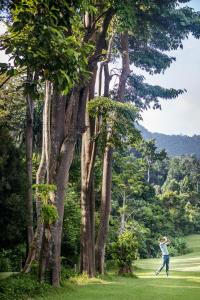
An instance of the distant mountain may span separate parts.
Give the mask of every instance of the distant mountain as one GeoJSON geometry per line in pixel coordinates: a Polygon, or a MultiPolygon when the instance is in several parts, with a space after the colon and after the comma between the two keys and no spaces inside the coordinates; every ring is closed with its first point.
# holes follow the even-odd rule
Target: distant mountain
{"type": "Polygon", "coordinates": [[[142,134],[145,140],[154,139],[156,140],[156,145],[157,145],[159,149],[166,149],[167,152],[169,156],[173,156],[188,155],[195,154],[200,160],[200,135],[195,135],[191,137],[190,136],[182,135],[170,135],[158,133],[153,133],[144,128],[143,126],[139,125],[138,127],[142,134]]]}

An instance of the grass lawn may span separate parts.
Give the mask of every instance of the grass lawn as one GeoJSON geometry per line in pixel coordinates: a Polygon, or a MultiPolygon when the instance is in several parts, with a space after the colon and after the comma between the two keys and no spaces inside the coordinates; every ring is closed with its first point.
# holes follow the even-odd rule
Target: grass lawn
{"type": "Polygon", "coordinates": [[[51,291],[51,293],[44,298],[37,298],[37,300],[106,300],[200,300],[200,235],[193,235],[186,238],[189,246],[193,252],[189,254],[171,259],[171,270],[170,275],[167,279],[164,272],[157,276],[154,275],[154,270],[160,264],[160,259],[152,259],[140,260],[136,262],[137,269],[136,273],[139,278],[125,278],[112,275],[108,275],[104,280],[92,280],[88,283],[83,285],[78,285],[67,283],[60,289],[51,291]]]}
{"type": "MultiPolygon", "coordinates": [[[[135,271],[137,278],[118,277],[112,273],[107,275],[102,279],[97,278],[85,281],[84,284],[76,284],[66,281],[60,289],[51,289],[41,297],[35,297],[34,300],[116,300],[200,300],[200,235],[192,235],[185,238],[192,252],[186,255],[172,258],[170,264],[170,276],[167,278],[164,271],[158,276],[154,276],[154,270],[158,267],[161,262],[161,259],[148,259],[138,260],[135,264],[135,271]]],[[[0,273],[0,279],[7,278],[10,274],[9,272],[0,273]]],[[[29,300],[33,300],[31,297],[29,300]]]]}
{"type": "Polygon", "coordinates": [[[0,272],[0,279],[3,279],[10,276],[10,275],[14,273],[11,272],[0,272]]]}
{"type": "MultiPolygon", "coordinates": [[[[173,257],[170,260],[170,269],[174,271],[189,271],[187,272],[193,271],[200,272],[200,235],[191,235],[185,238],[188,246],[191,250],[192,252],[183,256],[173,257]]],[[[140,260],[136,262],[137,267],[144,269],[154,270],[158,267],[161,262],[161,258],[157,258],[159,259],[146,259],[140,260]]]]}
{"type": "MultiPolygon", "coordinates": [[[[50,292],[52,293],[45,297],[46,300],[103,300],[101,299],[108,300],[200,300],[200,273],[196,274],[184,272],[180,274],[176,273],[167,279],[164,276],[156,277],[149,272],[140,272],[138,279],[130,278],[121,278],[114,276],[98,284],[96,283],[77,286],[77,285],[68,284],[59,290],[50,292]]],[[[36,298],[42,300],[44,298],[36,298]]]]}

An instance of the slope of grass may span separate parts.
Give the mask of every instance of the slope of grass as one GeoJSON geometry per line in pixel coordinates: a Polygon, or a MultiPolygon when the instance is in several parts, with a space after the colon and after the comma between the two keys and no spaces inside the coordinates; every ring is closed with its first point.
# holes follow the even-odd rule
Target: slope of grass
{"type": "MultiPolygon", "coordinates": [[[[79,300],[170,300],[200,300],[200,235],[194,235],[187,237],[187,243],[193,252],[187,255],[176,257],[171,259],[171,269],[170,276],[167,278],[164,271],[158,276],[154,276],[154,271],[160,263],[160,259],[152,259],[140,260],[136,262],[136,274],[138,278],[119,277],[113,274],[109,274],[102,279],[83,280],[81,284],[76,284],[66,281],[60,289],[49,289],[49,291],[44,293],[43,297],[27,298],[30,300],[79,300]]],[[[14,298],[5,300],[15,300],[14,298]]]]}
{"type": "Polygon", "coordinates": [[[200,235],[196,234],[192,235],[190,235],[186,237],[185,238],[187,245],[192,251],[193,255],[195,253],[198,253],[199,256],[200,252],[200,235]]]}
{"type": "MultiPolygon", "coordinates": [[[[129,278],[120,278],[114,275],[111,279],[99,284],[90,284],[79,286],[66,284],[66,286],[57,291],[53,291],[50,295],[46,296],[45,300],[103,300],[170,300],[200,300],[200,278],[192,275],[187,276],[187,274],[175,275],[169,278],[159,277],[154,277],[151,273],[146,272],[138,274],[139,279],[129,278]]],[[[43,298],[37,298],[38,300],[42,300],[43,298]]]]}
{"type": "MultiPolygon", "coordinates": [[[[200,235],[195,234],[197,235],[191,235],[186,237],[186,241],[188,248],[192,249],[191,250],[191,253],[189,253],[185,255],[176,257],[172,257],[170,260],[170,269],[173,271],[195,271],[200,272],[200,235]]],[[[136,262],[137,267],[149,270],[149,269],[154,270],[158,267],[162,260],[162,258],[157,258],[159,259],[143,259],[136,262]]]]}
{"type": "MultiPolygon", "coordinates": [[[[103,300],[173,300],[200,300],[200,235],[193,235],[186,238],[188,245],[193,252],[189,254],[171,259],[171,268],[172,270],[168,278],[163,271],[159,276],[154,276],[154,271],[160,263],[161,259],[152,259],[140,260],[136,262],[136,273],[138,277],[137,279],[133,278],[121,277],[115,276],[105,277],[104,281],[91,281],[91,283],[83,285],[73,285],[68,283],[59,290],[55,291],[46,297],[45,300],[103,300]]],[[[37,298],[37,300],[41,300],[44,298],[37,298]]]]}

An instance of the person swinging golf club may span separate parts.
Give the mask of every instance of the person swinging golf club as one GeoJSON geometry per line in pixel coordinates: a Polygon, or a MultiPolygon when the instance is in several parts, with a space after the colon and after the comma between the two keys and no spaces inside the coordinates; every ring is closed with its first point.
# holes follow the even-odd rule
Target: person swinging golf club
{"type": "Polygon", "coordinates": [[[170,261],[169,252],[167,246],[168,245],[170,244],[170,240],[165,236],[159,239],[159,246],[161,250],[163,259],[163,263],[162,264],[159,268],[155,273],[157,275],[159,274],[164,267],[166,267],[166,274],[168,277],[169,273],[169,259],[170,261]]]}

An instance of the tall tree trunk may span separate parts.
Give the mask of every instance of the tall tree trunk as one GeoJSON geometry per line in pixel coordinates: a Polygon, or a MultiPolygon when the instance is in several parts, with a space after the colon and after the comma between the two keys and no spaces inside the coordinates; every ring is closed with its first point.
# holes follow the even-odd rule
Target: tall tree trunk
{"type": "MultiPolygon", "coordinates": [[[[47,176],[46,181],[48,185],[50,182],[50,165],[51,143],[51,133],[50,129],[51,115],[51,82],[47,80],[45,83],[45,98],[44,102],[43,121],[43,132],[44,144],[43,144],[45,156],[46,168],[46,169],[47,176]]],[[[49,224],[44,223],[43,226],[39,224],[40,232],[40,238],[38,241],[38,247],[40,247],[39,273],[39,280],[40,282],[44,282],[45,278],[45,274],[47,270],[49,267],[51,254],[50,249],[52,248],[48,245],[51,243],[51,229],[49,225],[49,224]],[[42,236],[42,241],[40,246],[41,234],[42,236]]],[[[42,160],[39,169],[42,165],[42,160]]]]}
{"type": "Polygon", "coordinates": [[[127,79],[131,71],[130,70],[130,64],[129,51],[128,36],[128,32],[125,32],[121,34],[121,40],[122,58],[122,69],[119,81],[118,91],[117,96],[117,100],[121,102],[123,102],[125,101],[124,96],[125,98],[125,90],[127,79]]]}
{"type": "MultiPolygon", "coordinates": [[[[92,278],[95,274],[95,229],[94,212],[95,208],[94,185],[94,178],[93,172],[96,155],[96,146],[97,148],[96,140],[93,138],[98,135],[98,130],[99,120],[95,120],[89,117],[87,111],[85,117],[86,130],[83,135],[82,140],[81,167],[81,210],[82,214],[81,221],[81,253],[80,257],[81,259],[80,268],[81,272],[85,272],[92,278]]],[[[106,34],[112,15],[111,10],[107,15],[104,21],[103,25],[103,29],[97,41],[97,45],[96,50],[93,56],[90,60],[90,66],[93,70],[93,75],[89,85],[89,90],[88,101],[94,98],[95,90],[95,86],[97,70],[97,65],[98,57],[101,52],[101,48],[105,47],[105,42],[106,34]]],[[[101,63],[99,73],[99,84],[98,88],[99,96],[101,95],[102,79],[102,75],[103,65],[101,63]]],[[[86,21],[88,28],[91,26],[92,20],[88,14],[86,21]]]]}
{"type": "MultiPolygon", "coordinates": [[[[38,169],[36,173],[36,185],[43,184],[45,180],[46,170],[47,166],[46,165],[46,161],[45,148],[46,150],[45,141],[45,126],[43,121],[42,139],[42,151],[41,155],[40,162],[38,169]]],[[[36,193],[36,203],[37,223],[37,230],[36,228],[37,236],[37,242],[36,240],[37,245],[36,249],[36,253],[35,255],[38,260],[39,257],[41,248],[43,232],[43,225],[41,222],[41,217],[40,219],[41,211],[41,205],[39,197],[37,195],[37,190],[36,193]]],[[[44,113],[45,113],[43,108],[43,119],[44,121],[44,113]]]]}
{"type": "Polygon", "coordinates": [[[147,182],[150,183],[150,164],[148,160],[148,164],[147,175],[147,182]]]}
{"type": "Polygon", "coordinates": [[[100,219],[100,223],[98,233],[95,250],[96,265],[96,269],[100,274],[104,274],[105,248],[108,230],[109,221],[110,209],[111,192],[112,170],[112,157],[113,151],[111,147],[107,145],[104,153],[103,164],[102,185],[101,204],[100,219]]]}
{"type": "MultiPolygon", "coordinates": [[[[41,223],[40,214],[40,210],[41,204],[39,199],[36,195],[36,206],[37,222],[37,226],[30,246],[25,264],[22,270],[22,272],[26,273],[30,271],[31,266],[32,262],[36,259],[39,259],[42,241],[43,231],[43,224],[41,223]]],[[[42,142],[42,152],[38,169],[36,173],[36,185],[44,183],[46,173],[46,169],[45,142],[45,126],[43,121],[42,142]]],[[[44,108],[43,110],[43,119],[44,121],[44,108]]],[[[36,190],[36,194],[37,196],[37,192],[36,190]]]]}
{"type": "MultiPolygon", "coordinates": [[[[30,248],[32,240],[33,240],[34,233],[33,226],[33,208],[32,187],[32,164],[33,142],[33,121],[34,105],[32,96],[29,91],[26,96],[26,103],[27,101],[26,108],[26,157],[27,177],[27,181],[28,185],[27,190],[27,231],[28,245],[28,249],[30,248]]],[[[31,84],[33,75],[31,71],[27,69],[27,80],[28,84],[31,84]]]]}
{"type": "Polygon", "coordinates": [[[32,155],[33,135],[33,101],[29,93],[27,96],[27,106],[26,119],[27,117],[26,124],[26,155],[27,175],[28,186],[27,189],[27,224],[28,244],[28,248],[30,248],[34,233],[33,228],[33,209],[32,188],[32,155]]]}
{"type": "MultiPolygon", "coordinates": [[[[100,274],[104,274],[104,267],[105,253],[106,241],[108,232],[109,224],[110,209],[111,195],[112,167],[112,160],[113,148],[107,143],[104,153],[103,171],[102,180],[102,193],[101,200],[100,221],[99,230],[98,232],[95,249],[96,269],[100,274]]],[[[117,101],[124,101],[126,81],[130,73],[129,64],[130,64],[129,55],[128,36],[128,32],[121,33],[122,62],[122,69],[121,74],[119,79],[119,83],[117,95],[117,101]]],[[[109,85],[106,83],[109,82],[109,78],[108,67],[104,71],[105,77],[105,87],[106,95],[108,98],[109,90],[109,85]]],[[[109,141],[109,137],[112,133],[112,127],[111,130],[107,135],[107,141],[109,141]]]]}
{"type": "MultiPolygon", "coordinates": [[[[96,155],[96,142],[94,138],[97,134],[98,128],[98,120],[90,118],[86,110],[85,120],[86,130],[82,137],[81,165],[81,210],[82,214],[81,223],[81,258],[80,271],[88,274],[88,276],[93,277],[95,274],[95,249],[94,251],[95,243],[94,241],[95,231],[94,213],[95,207],[94,187],[93,172],[96,155]]],[[[97,68],[94,73],[91,81],[89,86],[89,90],[88,101],[94,98],[95,87],[97,68]]]]}
{"type": "Polygon", "coordinates": [[[81,220],[81,272],[84,272],[88,274],[88,276],[92,277],[95,275],[94,254],[94,223],[93,218],[94,220],[93,186],[93,181],[92,174],[93,173],[89,174],[89,170],[90,160],[88,164],[89,153],[87,148],[88,144],[85,140],[86,134],[84,133],[82,140],[81,168],[82,173],[81,176],[82,180],[81,187],[81,215],[82,213],[81,220]]]}
{"type": "Polygon", "coordinates": [[[61,245],[62,229],[64,209],[64,198],[69,174],[69,170],[72,162],[75,144],[77,139],[77,135],[82,133],[84,129],[84,118],[87,94],[87,88],[77,88],[68,96],[60,96],[58,92],[54,91],[52,98],[51,113],[51,139],[50,148],[48,152],[50,154],[49,165],[49,183],[56,185],[57,189],[55,195],[55,199],[54,203],[58,212],[58,219],[55,223],[51,225],[49,229],[51,233],[51,240],[49,241],[45,240],[45,229],[43,235],[43,241],[40,254],[40,279],[42,282],[45,278],[45,273],[48,272],[52,281],[52,286],[59,286],[60,282],[60,257],[61,245]]]}
{"type": "MultiPolygon", "coordinates": [[[[29,91],[26,96],[27,103],[26,110],[26,154],[27,176],[28,185],[27,194],[27,221],[28,243],[28,253],[27,257],[26,262],[21,272],[29,272],[31,263],[35,259],[35,255],[37,247],[37,243],[36,243],[38,235],[38,229],[34,235],[33,222],[33,202],[32,193],[33,195],[32,186],[33,181],[32,176],[32,165],[33,143],[33,130],[34,106],[33,97],[29,91]]],[[[27,80],[28,84],[32,84],[36,88],[31,92],[35,92],[37,85],[38,76],[37,72],[33,73],[29,70],[27,70],[27,80]]]]}
{"type": "Polygon", "coordinates": [[[121,214],[121,218],[120,229],[119,233],[122,234],[125,228],[125,213],[126,197],[126,193],[124,189],[123,193],[123,197],[122,195],[123,199],[122,210],[121,214]]]}
{"type": "MultiPolygon", "coordinates": [[[[104,273],[105,247],[106,243],[108,228],[108,226],[110,211],[111,185],[112,171],[112,149],[110,146],[106,146],[104,152],[103,162],[102,185],[101,201],[100,214],[100,223],[97,236],[95,248],[95,263],[96,271],[101,274],[105,274],[104,273]]],[[[109,98],[109,88],[110,80],[109,69],[108,65],[109,61],[108,59],[103,65],[104,69],[104,96],[109,98]]],[[[107,139],[109,139],[110,133],[108,133],[107,139]]]]}

